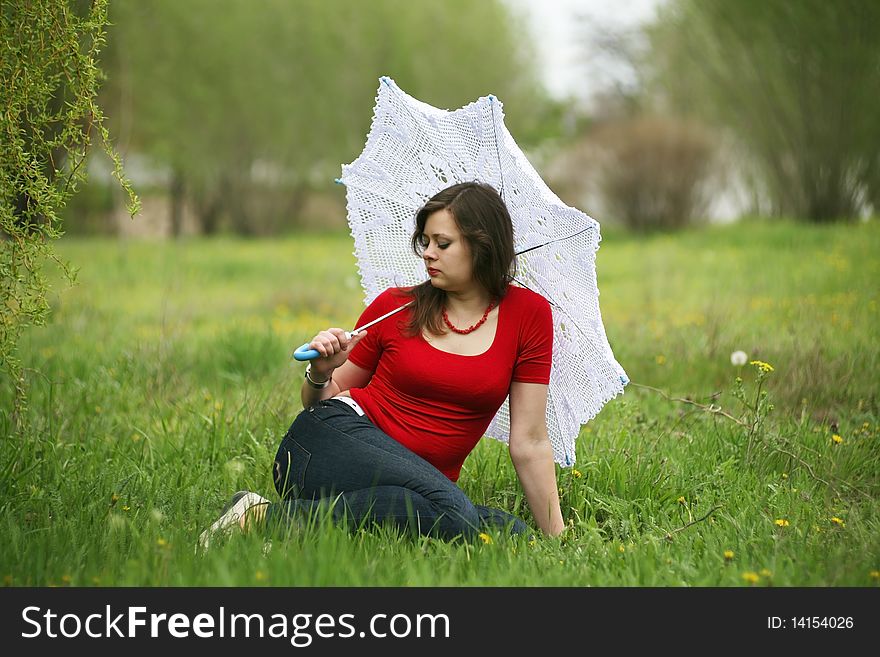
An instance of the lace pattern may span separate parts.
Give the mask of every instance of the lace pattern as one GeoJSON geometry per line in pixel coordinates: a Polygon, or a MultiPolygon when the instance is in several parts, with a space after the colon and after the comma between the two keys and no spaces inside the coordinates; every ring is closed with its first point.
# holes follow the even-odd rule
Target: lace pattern
{"type": "MultiPolygon", "coordinates": [[[[528,161],[505,126],[502,102],[489,95],[454,111],[441,110],[407,95],[387,76],[380,80],[371,129],[363,151],[354,162],[343,166],[341,181],[346,187],[348,218],[367,304],[390,286],[416,285],[427,279],[423,264],[409,249],[416,211],[434,194],[452,184],[476,180],[493,186],[500,192],[512,216],[517,253],[550,242],[519,256],[517,283],[542,295],[551,302],[555,332],[552,370],[548,396],[547,425],[556,463],[565,466],[574,465],[574,444],[582,425],[592,419],[610,399],[622,393],[629,379],[614,357],[601,318],[594,260],[601,241],[599,223],[584,213],[563,203],[548,187],[528,161]]],[[[487,430],[487,435],[503,442],[509,441],[510,422],[509,405],[506,400],[487,430]]]]}

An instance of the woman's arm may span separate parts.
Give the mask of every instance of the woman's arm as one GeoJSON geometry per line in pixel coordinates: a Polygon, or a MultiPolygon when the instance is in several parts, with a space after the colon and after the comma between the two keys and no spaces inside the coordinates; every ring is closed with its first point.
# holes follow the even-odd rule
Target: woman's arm
{"type": "Polygon", "coordinates": [[[510,390],[510,408],[511,426],[509,446],[511,458],[536,522],[543,532],[552,536],[560,534],[565,528],[560,507],[552,447],[549,440],[546,424],[547,385],[530,383],[512,382],[510,390]]]}
{"type": "Polygon", "coordinates": [[[343,330],[334,328],[322,332],[315,337],[309,346],[320,353],[321,357],[310,361],[310,377],[316,384],[331,380],[326,387],[316,387],[304,380],[301,389],[301,399],[303,408],[307,408],[322,400],[332,397],[351,388],[365,387],[373,374],[349,361],[348,356],[356,343],[366,335],[365,331],[349,339],[343,330]]]}

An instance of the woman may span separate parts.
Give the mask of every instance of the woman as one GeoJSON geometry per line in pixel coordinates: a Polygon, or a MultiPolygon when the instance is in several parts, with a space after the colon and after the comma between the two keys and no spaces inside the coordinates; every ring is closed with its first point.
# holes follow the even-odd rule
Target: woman
{"type": "Polygon", "coordinates": [[[221,516],[199,539],[205,547],[215,533],[266,522],[291,522],[323,505],[337,520],[391,522],[402,528],[445,538],[473,538],[487,527],[502,528],[515,534],[529,531],[524,522],[501,510],[474,505],[455,483],[464,460],[482,436],[507,394],[510,398],[510,456],[538,527],[547,535],[558,535],[564,528],[545,416],[552,352],[553,320],[548,302],[535,292],[510,285],[515,269],[512,222],[504,202],[492,187],[477,183],[460,183],[438,193],[418,211],[412,249],[423,259],[430,280],[411,289],[392,288],[379,295],[362,314],[358,327],[410,301],[408,309],[351,338],[337,327],[320,332],[308,345],[321,355],[307,366],[301,393],[303,409],[283,439],[275,459],[273,477],[282,502],[275,505],[253,492],[237,492],[221,516]]]}

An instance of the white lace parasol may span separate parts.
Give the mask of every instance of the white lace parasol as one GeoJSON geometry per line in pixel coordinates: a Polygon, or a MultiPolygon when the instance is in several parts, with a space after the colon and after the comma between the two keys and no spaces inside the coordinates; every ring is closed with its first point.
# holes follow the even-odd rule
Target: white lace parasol
{"type": "MultiPolygon", "coordinates": [[[[353,163],[343,166],[341,182],[346,186],[348,218],[367,304],[388,287],[415,285],[427,279],[424,264],[411,252],[410,241],[418,209],[438,191],[453,184],[475,180],[492,185],[503,197],[512,216],[518,261],[517,283],[543,295],[551,303],[555,330],[552,371],[548,397],[547,424],[556,463],[569,467],[575,460],[574,443],[582,425],[592,419],[610,399],[623,392],[628,379],[612,353],[600,315],[594,258],[600,242],[599,224],[584,213],[563,203],[545,184],[514,141],[503,122],[502,103],[490,95],[454,111],[440,110],[407,95],[387,76],[380,81],[371,129],[363,151],[353,163]]],[[[488,436],[507,443],[509,436],[509,409],[506,401],[486,431],[488,436]]]]}

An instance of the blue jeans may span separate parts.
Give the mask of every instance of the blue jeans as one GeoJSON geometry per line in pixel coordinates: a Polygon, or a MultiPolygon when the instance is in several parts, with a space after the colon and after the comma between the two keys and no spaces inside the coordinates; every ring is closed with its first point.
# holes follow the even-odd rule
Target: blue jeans
{"type": "Polygon", "coordinates": [[[273,468],[273,479],[282,502],[270,505],[266,517],[270,524],[295,523],[315,511],[327,510],[336,522],[346,520],[351,527],[388,522],[406,531],[448,539],[458,536],[471,540],[487,529],[502,529],[513,534],[525,533],[530,530],[523,521],[502,510],[476,505],[449,479],[435,467],[380,430],[369,420],[341,401],[331,399],[322,401],[300,413],[281,442],[273,468]]]}

